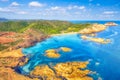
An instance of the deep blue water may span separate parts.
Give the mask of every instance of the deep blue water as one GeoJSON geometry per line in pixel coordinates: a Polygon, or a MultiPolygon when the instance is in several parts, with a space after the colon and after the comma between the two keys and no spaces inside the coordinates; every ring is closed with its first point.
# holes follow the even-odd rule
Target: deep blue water
{"type": "MultiPolygon", "coordinates": [[[[22,74],[27,73],[28,73],[32,70],[33,70],[35,66],[42,64],[47,64],[52,63],[51,62],[56,64],[57,63],[71,61],[85,61],[89,60],[90,62],[89,66],[88,64],[88,69],[93,70],[91,71],[95,71],[99,74],[95,75],[90,74],[93,78],[94,76],[94,80],[97,80],[97,77],[101,76],[103,80],[120,80],[120,27],[120,21],[113,21],[119,24],[118,26],[116,26],[110,27],[104,31],[98,33],[97,37],[100,37],[110,39],[112,40],[112,42],[108,44],[101,44],[93,42],[83,40],[79,37],[82,35],[76,34],[68,34],[64,35],[56,36],[49,38],[44,41],[38,43],[32,47],[26,48],[25,48],[21,51],[26,55],[30,55],[29,60],[27,64],[21,67],[21,70],[22,74]],[[48,57],[44,56],[45,50],[50,49],[58,48],[60,47],[68,47],[72,49],[72,50],[73,51],[64,53],[66,52],[59,51],[59,52],[61,55],[61,57],[57,59],[47,58],[48,57]],[[99,65],[96,64],[99,63],[99,65]]],[[[81,22],[81,20],[75,23],[95,23],[97,23],[95,22],[103,24],[107,22],[105,21],[85,21],[81,22]]],[[[74,24],[75,22],[72,21],[74,24]]]]}
{"type": "Polygon", "coordinates": [[[89,21],[85,20],[87,21],[78,21],[72,20],[74,21],[68,21],[76,24],[83,23],[96,23],[105,24],[107,22],[112,22],[119,23],[120,21],[120,20],[118,21],[111,21],[113,20],[105,21],[96,21],[98,20],[94,21],[90,20],[92,21],[87,20],[89,21]]]}

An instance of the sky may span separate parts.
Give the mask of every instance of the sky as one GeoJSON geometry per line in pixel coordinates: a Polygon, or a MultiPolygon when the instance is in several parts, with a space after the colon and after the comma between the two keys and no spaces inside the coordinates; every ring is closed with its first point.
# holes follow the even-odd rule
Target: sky
{"type": "Polygon", "coordinates": [[[39,19],[56,20],[120,20],[120,0],[0,0],[0,18],[15,19],[39,19]]]}

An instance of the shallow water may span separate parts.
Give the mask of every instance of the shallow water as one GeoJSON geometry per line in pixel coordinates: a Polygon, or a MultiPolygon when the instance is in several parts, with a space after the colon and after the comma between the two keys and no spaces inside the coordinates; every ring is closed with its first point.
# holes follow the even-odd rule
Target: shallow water
{"type": "MultiPolygon", "coordinates": [[[[89,66],[88,64],[88,69],[93,70],[91,71],[95,71],[99,74],[97,75],[90,75],[95,78],[93,79],[96,80],[98,76],[102,77],[103,80],[119,80],[120,78],[120,42],[120,25],[115,27],[110,27],[106,30],[99,33],[98,33],[97,37],[107,38],[112,40],[112,42],[108,44],[101,44],[93,42],[83,40],[79,37],[82,35],[76,34],[68,34],[64,35],[56,36],[49,38],[44,41],[40,42],[33,46],[28,48],[25,48],[21,51],[26,55],[30,55],[29,60],[27,64],[21,67],[21,70],[22,74],[28,73],[32,70],[33,70],[35,66],[42,64],[56,63],[72,61],[84,61],[89,60],[90,62],[89,66]],[[57,59],[47,58],[49,57],[44,56],[45,50],[50,49],[56,49],[61,47],[68,47],[72,49],[72,51],[70,52],[65,52],[59,51],[59,52],[61,55],[61,57],[57,59]]],[[[120,22],[116,22],[116,23],[120,23],[120,22]]]]}

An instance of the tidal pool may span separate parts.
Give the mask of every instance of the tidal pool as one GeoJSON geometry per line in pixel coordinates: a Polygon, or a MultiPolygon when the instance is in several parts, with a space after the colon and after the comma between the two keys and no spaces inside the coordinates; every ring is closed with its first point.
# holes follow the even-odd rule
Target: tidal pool
{"type": "Polygon", "coordinates": [[[22,74],[30,73],[35,67],[35,66],[44,64],[48,64],[52,63],[56,64],[62,62],[82,61],[89,61],[88,69],[93,70],[91,71],[96,71],[98,74],[94,76],[95,75],[90,75],[95,79],[93,80],[97,80],[96,76],[97,77],[100,76],[104,80],[119,80],[120,78],[120,42],[120,26],[115,26],[117,27],[110,27],[106,30],[99,33],[98,33],[97,37],[105,38],[113,40],[112,41],[112,42],[108,44],[101,44],[84,40],[83,40],[79,37],[82,35],[78,34],[68,34],[56,36],[49,38],[41,42],[40,42],[33,46],[28,48],[24,48],[22,51],[23,53],[29,57],[29,59],[28,63],[21,67],[20,70],[22,74]],[[61,56],[58,58],[49,58],[45,56],[45,51],[49,49],[56,49],[61,47],[67,47],[72,49],[72,51],[71,52],[67,52],[59,51],[59,52],[61,56]]]}

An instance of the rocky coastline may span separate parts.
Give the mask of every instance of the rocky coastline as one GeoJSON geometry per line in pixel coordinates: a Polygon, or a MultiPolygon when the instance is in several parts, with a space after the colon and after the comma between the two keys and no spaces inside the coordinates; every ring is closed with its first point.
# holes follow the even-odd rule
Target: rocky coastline
{"type": "Polygon", "coordinates": [[[93,25],[87,28],[83,29],[78,32],[81,34],[90,34],[97,33],[103,31],[108,27],[102,24],[93,24],[93,25]]]}
{"type": "MultiPolygon", "coordinates": [[[[35,68],[30,74],[30,76],[36,76],[33,78],[31,78],[27,76],[22,75],[17,73],[14,68],[18,66],[21,66],[27,63],[28,59],[29,58],[26,58],[24,54],[21,52],[21,48],[28,47],[32,46],[38,42],[44,40],[50,36],[46,35],[41,34],[43,33],[36,32],[33,30],[29,30],[23,34],[13,33],[12,32],[0,33],[0,40],[1,40],[0,44],[5,44],[11,42],[18,41],[18,43],[14,46],[11,47],[11,46],[5,51],[1,51],[0,54],[0,78],[1,76],[0,80],[35,80],[52,80],[50,79],[57,80],[93,80],[91,76],[90,78],[88,75],[91,71],[87,69],[86,69],[89,62],[73,62],[59,63],[53,66],[52,64],[51,66],[45,65],[40,65],[35,68]],[[85,70],[81,70],[84,69],[85,67],[85,70]],[[19,41],[20,39],[20,43],[19,41]],[[36,36],[37,35],[39,36],[36,36]]],[[[93,36],[96,36],[98,32],[100,32],[106,30],[108,25],[97,24],[93,24],[92,27],[89,27],[79,31],[80,32],[66,33],[67,34],[73,34],[75,33],[83,35],[80,37],[84,40],[87,40],[99,43],[104,44],[110,43],[111,41],[110,39],[96,38],[93,36]],[[92,37],[89,37],[90,34],[92,37]]],[[[46,50],[45,55],[46,56],[49,58],[58,58],[60,57],[59,50],[61,50],[64,52],[70,52],[72,49],[65,47],[61,47],[57,49],[52,49],[46,50]]],[[[60,33],[59,35],[61,35],[60,33]]],[[[56,36],[55,34],[54,36],[56,36]]]]}
{"type": "Polygon", "coordinates": [[[91,71],[87,69],[83,70],[80,70],[86,68],[89,63],[90,62],[68,62],[64,63],[59,63],[55,65],[51,65],[53,64],[49,65],[51,66],[45,65],[36,66],[34,70],[29,74],[32,75],[36,76],[41,77],[41,79],[49,80],[53,79],[54,80],[93,80],[93,78],[88,76],[88,73],[89,75],[91,71]]]}

